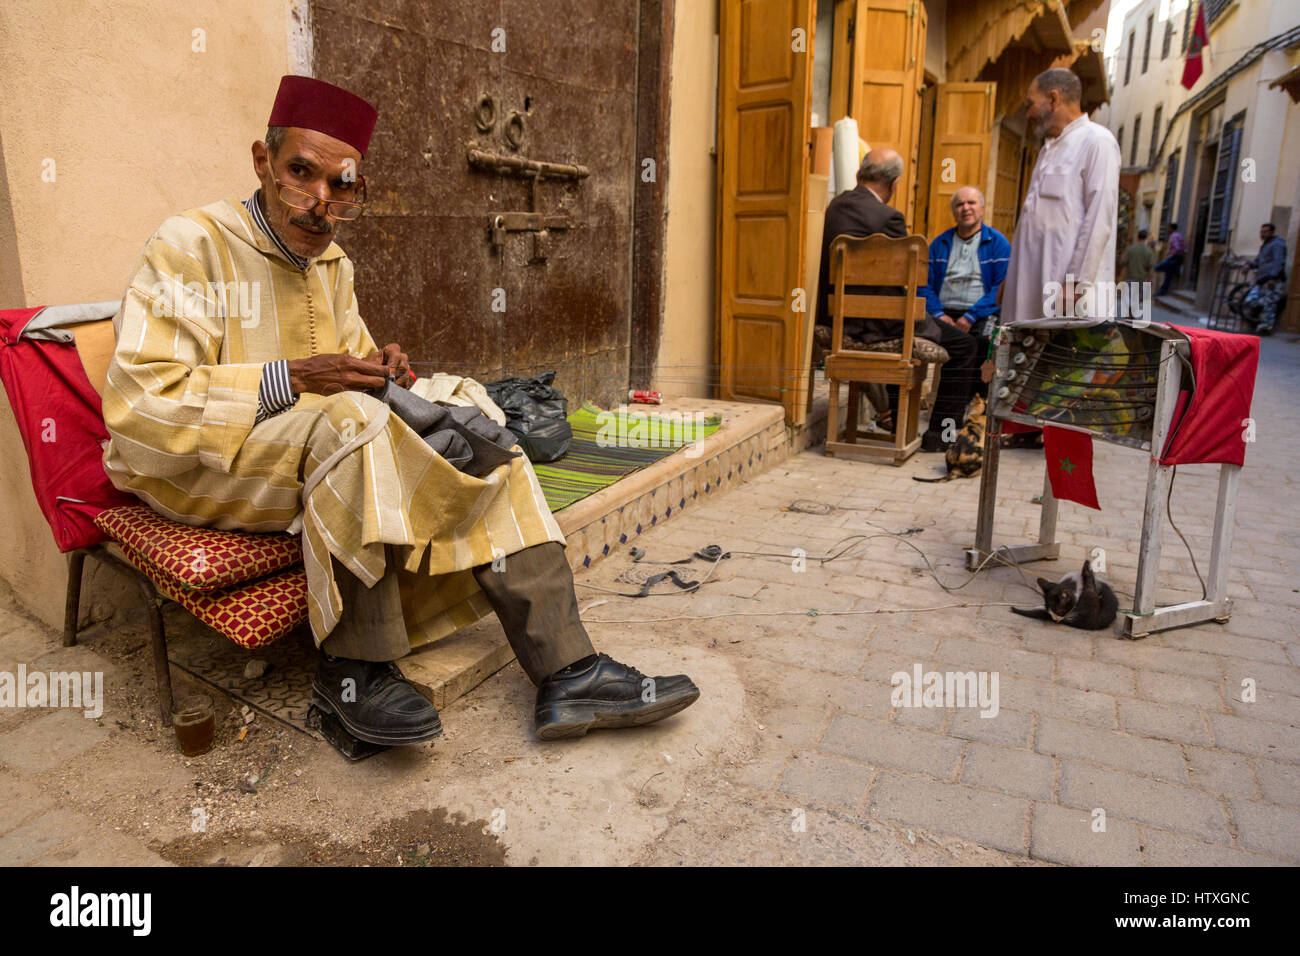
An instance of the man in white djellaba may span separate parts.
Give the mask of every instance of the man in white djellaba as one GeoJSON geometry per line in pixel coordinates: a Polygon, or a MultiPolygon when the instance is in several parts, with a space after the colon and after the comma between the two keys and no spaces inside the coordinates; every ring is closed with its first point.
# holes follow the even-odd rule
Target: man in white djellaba
{"type": "Polygon", "coordinates": [[[1043,139],[1015,233],[1003,292],[1001,324],[1027,327],[1092,325],[1116,318],[1114,289],[1120,150],[1114,135],[1081,111],[1081,81],[1071,70],[1060,68],[1042,72],[1031,83],[1025,100],[1030,134],[1043,139]]]}

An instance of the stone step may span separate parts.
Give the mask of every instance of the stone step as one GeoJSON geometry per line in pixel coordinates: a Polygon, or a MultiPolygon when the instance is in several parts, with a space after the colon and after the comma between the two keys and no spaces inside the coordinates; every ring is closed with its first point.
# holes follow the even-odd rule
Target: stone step
{"type": "Polygon", "coordinates": [[[1184,316],[1193,317],[1199,315],[1196,305],[1194,293],[1177,291],[1156,300],[1159,305],[1164,308],[1184,316]]]}

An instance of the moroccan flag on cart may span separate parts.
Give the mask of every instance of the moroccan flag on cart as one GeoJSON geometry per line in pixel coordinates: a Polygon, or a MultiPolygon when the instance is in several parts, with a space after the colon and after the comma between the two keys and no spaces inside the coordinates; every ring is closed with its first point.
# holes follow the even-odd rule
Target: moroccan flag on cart
{"type": "Polygon", "coordinates": [[[1203,72],[1203,57],[1202,50],[1208,43],[1208,34],[1205,21],[1204,4],[1200,3],[1198,7],[1194,30],[1188,41],[1184,68],[1181,83],[1189,91],[1195,84],[1203,72]]]}
{"type": "Polygon", "coordinates": [[[1053,496],[1059,500],[1070,500],[1100,511],[1093,475],[1093,458],[1092,435],[1084,431],[1044,424],[1043,432],[1047,469],[1053,496]]]}

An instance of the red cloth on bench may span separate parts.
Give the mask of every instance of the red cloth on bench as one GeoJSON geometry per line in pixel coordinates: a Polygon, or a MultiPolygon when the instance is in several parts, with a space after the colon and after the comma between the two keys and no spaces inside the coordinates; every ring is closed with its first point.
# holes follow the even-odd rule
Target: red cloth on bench
{"type": "Polygon", "coordinates": [[[0,310],[0,374],[26,448],[35,495],[61,552],[98,544],[106,537],[94,524],[94,517],[106,508],[138,501],[114,488],[102,467],[103,445],[109,437],[104,424],[100,397],[91,385],[74,344],[34,340],[20,336],[23,329],[41,309],[0,310]]]}
{"type": "Polygon", "coordinates": [[[1195,385],[1194,392],[1185,387],[1180,393],[1173,418],[1173,425],[1160,462],[1162,466],[1195,463],[1244,463],[1246,420],[1250,416],[1261,342],[1254,336],[1185,327],[1180,327],[1190,340],[1190,355],[1195,385]]]}

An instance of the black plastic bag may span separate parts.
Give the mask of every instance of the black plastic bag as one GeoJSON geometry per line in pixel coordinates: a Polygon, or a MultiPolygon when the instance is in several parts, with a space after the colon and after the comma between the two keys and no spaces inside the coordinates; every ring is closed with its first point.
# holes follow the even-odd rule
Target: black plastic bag
{"type": "Polygon", "coordinates": [[[563,394],[551,385],[557,372],[551,370],[535,378],[512,378],[484,384],[489,396],[506,415],[506,427],[516,435],[522,448],[531,462],[540,463],[555,461],[565,455],[572,441],[572,429],[567,420],[567,401],[563,394]]]}

